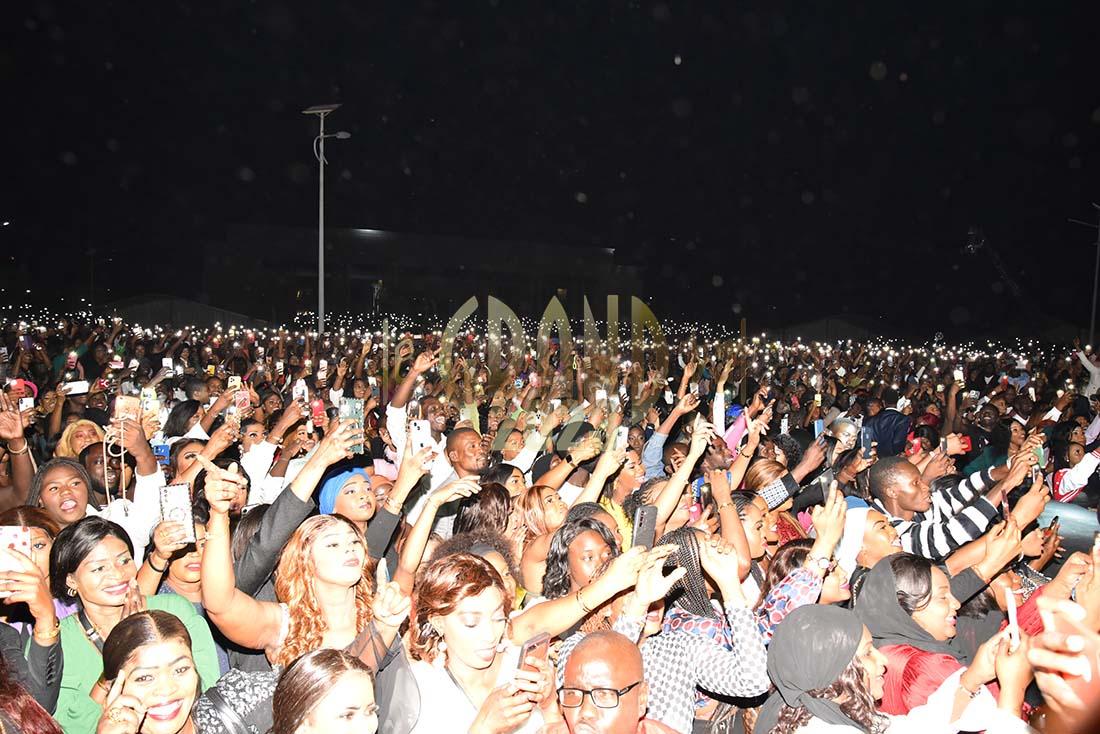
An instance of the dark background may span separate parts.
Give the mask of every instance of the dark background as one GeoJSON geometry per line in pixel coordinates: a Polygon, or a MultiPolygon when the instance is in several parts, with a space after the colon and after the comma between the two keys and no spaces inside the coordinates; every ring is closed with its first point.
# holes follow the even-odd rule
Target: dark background
{"type": "MultiPolygon", "coordinates": [[[[477,238],[615,249],[615,262],[638,270],[657,314],[767,327],[841,313],[875,319],[888,334],[966,336],[1031,328],[1033,314],[1088,327],[1095,233],[1066,222],[1067,217],[1095,219],[1100,119],[1095,3],[822,4],[643,2],[207,2],[8,3],[0,68],[5,92],[5,169],[0,205],[4,303],[68,304],[92,296],[97,304],[155,290],[218,304],[229,295],[205,287],[211,249],[231,253],[234,226],[312,227],[316,221],[315,121],[299,114],[307,105],[342,101],[329,126],[354,134],[328,147],[327,216],[330,226],[471,238],[470,258],[478,258],[477,238]],[[970,225],[982,226],[987,246],[975,255],[962,251],[970,225]],[[993,266],[993,249],[1022,291],[1019,299],[993,266]]],[[[242,281],[270,277],[252,259],[230,263],[242,281]]],[[[278,266],[278,242],[264,262],[278,266]]]]}

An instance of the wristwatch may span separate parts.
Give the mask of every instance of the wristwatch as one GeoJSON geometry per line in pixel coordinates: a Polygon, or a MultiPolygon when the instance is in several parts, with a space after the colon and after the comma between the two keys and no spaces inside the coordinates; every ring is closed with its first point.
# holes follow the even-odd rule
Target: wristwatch
{"type": "Polygon", "coordinates": [[[818,557],[810,556],[807,560],[811,565],[822,572],[823,574],[827,572],[832,562],[831,558],[827,557],[818,557]]]}

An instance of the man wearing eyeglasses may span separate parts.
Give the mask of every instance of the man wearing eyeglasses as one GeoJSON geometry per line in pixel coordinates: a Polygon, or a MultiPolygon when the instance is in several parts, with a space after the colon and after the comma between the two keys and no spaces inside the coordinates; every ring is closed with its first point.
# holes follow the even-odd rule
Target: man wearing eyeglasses
{"type": "Polygon", "coordinates": [[[566,664],[563,684],[557,693],[569,734],[666,734],[674,731],[662,723],[644,718],[648,701],[648,688],[643,675],[643,662],[639,648],[626,637],[616,632],[600,631],[589,634],[574,648],[566,664]]]}

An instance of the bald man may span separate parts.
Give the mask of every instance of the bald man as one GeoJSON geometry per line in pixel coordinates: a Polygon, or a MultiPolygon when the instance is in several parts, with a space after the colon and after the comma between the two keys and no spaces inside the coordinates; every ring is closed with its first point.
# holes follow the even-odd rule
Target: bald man
{"type": "MultiPolygon", "coordinates": [[[[643,675],[643,662],[639,648],[623,635],[609,630],[589,633],[573,650],[566,663],[563,686],[558,690],[568,734],[664,734],[675,731],[659,722],[644,718],[648,703],[648,688],[643,675]]],[[[557,728],[554,734],[561,734],[564,730],[557,728]]]]}

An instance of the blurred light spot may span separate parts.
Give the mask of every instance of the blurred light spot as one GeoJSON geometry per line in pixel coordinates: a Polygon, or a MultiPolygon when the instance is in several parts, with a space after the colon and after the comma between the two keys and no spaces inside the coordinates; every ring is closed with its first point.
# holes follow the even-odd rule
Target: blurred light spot
{"type": "Polygon", "coordinates": [[[255,172],[249,167],[243,166],[238,169],[237,174],[238,178],[243,182],[249,183],[255,180],[255,172]]]}
{"type": "Polygon", "coordinates": [[[69,166],[73,166],[77,164],[77,157],[75,153],[71,151],[67,151],[61,154],[61,160],[64,164],[69,166]]]}
{"type": "Polygon", "coordinates": [[[712,285],[717,288],[723,285],[724,281],[722,276],[717,274],[712,277],[712,285]]]}
{"type": "Polygon", "coordinates": [[[581,204],[586,204],[588,200],[588,197],[586,193],[582,191],[579,191],[575,193],[574,197],[577,202],[581,204]]]}
{"type": "Polygon", "coordinates": [[[676,66],[680,66],[682,62],[682,58],[680,54],[676,54],[673,59],[674,63],[676,66]]]}
{"type": "Polygon", "coordinates": [[[740,314],[743,308],[740,303],[735,303],[731,305],[731,310],[736,314],[740,314]]]}
{"type": "Polygon", "coordinates": [[[899,80],[902,82],[907,82],[909,78],[908,74],[905,72],[903,72],[899,74],[899,80]]]}
{"type": "Polygon", "coordinates": [[[888,71],[886,64],[881,61],[874,61],[870,66],[869,73],[871,78],[876,81],[881,81],[886,78],[888,71]]]}

